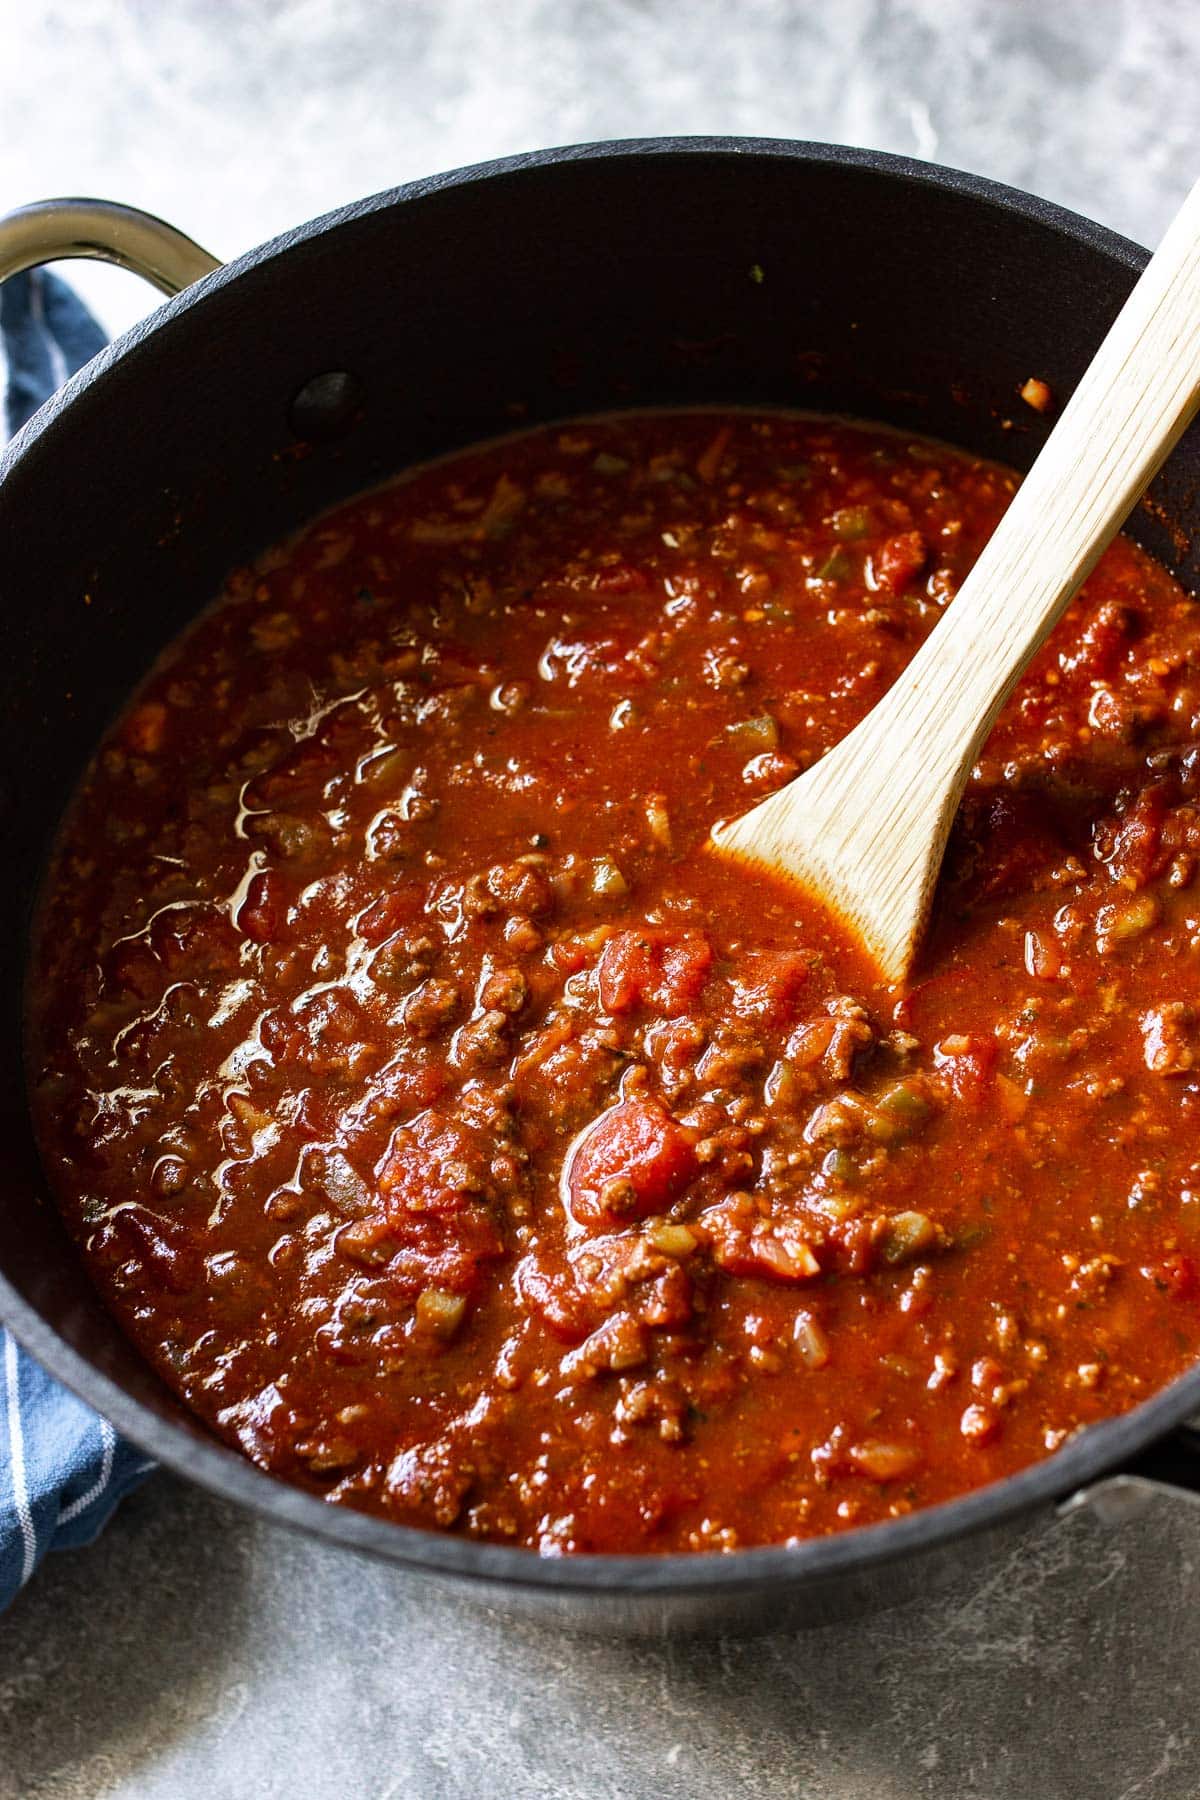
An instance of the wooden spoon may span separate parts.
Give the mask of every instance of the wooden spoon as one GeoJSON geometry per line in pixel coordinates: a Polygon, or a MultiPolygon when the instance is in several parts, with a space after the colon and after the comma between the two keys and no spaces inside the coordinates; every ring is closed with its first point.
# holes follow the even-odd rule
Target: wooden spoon
{"type": "Polygon", "coordinates": [[[715,849],[800,883],[860,937],[888,982],[902,983],[919,947],[954,813],[981,746],[1016,681],[1180,437],[1200,403],[1200,182],[1187,198],[1103,342],[992,537],[941,620],[883,699],[825,758],[742,817],[713,828],[715,849]]]}

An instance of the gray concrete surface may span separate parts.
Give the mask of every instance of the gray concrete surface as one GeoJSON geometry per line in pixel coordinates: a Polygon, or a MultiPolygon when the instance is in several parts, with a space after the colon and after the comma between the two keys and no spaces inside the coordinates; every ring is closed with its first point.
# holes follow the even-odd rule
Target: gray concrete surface
{"type": "Polygon", "coordinates": [[[1018,1796],[1027,1800],[1187,1800],[1200,1791],[1198,1517],[1167,1501],[1116,1530],[1083,1516],[1044,1525],[1014,1557],[985,1565],[955,1590],[856,1625],[745,1641],[622,1644],[547,1632],[414,1585],[394,1571],[256,1524],[161,1474],[128,1503],[99,1548],[53,1561],[13,1609],[0,1636],[0,1800],[193,1800],[635,1800],[937,1800],[1018,1796]]]}
{"type": "MultiPolygon", "coordinates": [[[[1167,1500],[1115,1530],[1085,1518],[1046,1524],[1021,1553],[937,1598],[856,1626],[746,1643],[627,1645],[565,1639],[476,1610],[377,1567],[264,1527],[161,1475],[133,1499],[94,1549],[53,1560],[0,1625],[0,1800],[240,1800],[301,1795],[307,1800],[623,1800],[676,1795],[717,1800],[1192,1800],[1200,1791],[1200,1529],[1191,1510],[1167,1500]]],[[[956,163],[1034,189],[1152,243],[1200,166],[1200,13],[1190,0],[448,0],[0,0],[0,206],[60,191],[109,193],[166,213],[220,254],[230,254],[319,209],[425,172],[544,143],[663,132],[733,131],[841,139],[956,163]]],[[[132,278],[88,270],[83,283],[111,330],[129,323],[149,302],[132,278]]]]}

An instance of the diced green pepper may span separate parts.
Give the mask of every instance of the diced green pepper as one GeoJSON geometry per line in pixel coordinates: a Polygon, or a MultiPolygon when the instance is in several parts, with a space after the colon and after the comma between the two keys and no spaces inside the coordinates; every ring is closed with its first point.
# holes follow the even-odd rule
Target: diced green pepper
{"type": "Polygon", "coordinates": [[[741,750],[748,752],[772,750],[778,746],[779,734],[777,722],[770,714],[733,723],[725,728],[725,736],[741,750]]]}
{"type": "Polygon", "coordinates": [[[883,1260],[893,1267],[913,1260],[934,1246],[937,1240],[936,1226],[925,1214],[915,1211],[906,1211],[895,1214],[886,1221],[879,1242],[883,1260]]]}
{"type": "Polygon", "coordinates": [[[841,541],[856,541],[869,535],[872,529],[872,517],[868,507],[855,505],[839,509],[832,516],[831,523],[834,534],[841,541]]]}

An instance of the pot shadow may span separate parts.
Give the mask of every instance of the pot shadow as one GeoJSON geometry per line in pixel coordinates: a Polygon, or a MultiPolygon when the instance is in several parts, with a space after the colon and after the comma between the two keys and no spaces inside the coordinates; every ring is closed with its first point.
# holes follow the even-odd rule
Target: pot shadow
{"type": "Polygon", "coordinates": [[[1193,1724],[1200,1673],[1195,1511],[1164,1494],[1137,1519],[1105,1528],[1086,1512],[1045,1521],[950,1588],[852,1623],[748,1639],[623,1640],[574,1634],[510,1616],[390,1568],[265,1524],[163,1475],[129,1500],[93,1550],[52,1559],[0,1626],[0,1800],[265,1800],[302,1793],[312,1800],[738,1800],[1119,1800],[1190,1800],[1200,1789],[1200,1733],[1193,1724]]]}
{"type": "MultiPolygon", "coordinates": [[[[673,1685],[725,1743],[759,1747],[760,1781],[745,1793],[810,1792],[824,1800],[1010,1800],[1117,1800],[1117,1796],[1188,1800],[1200,1792],[1200,1745],[1194,1701],[1200,1679],[1196,1512],[1190,1503],[1163,1495],[1135,1520],[1107,1528],[1085,1512],[1046,1521],[953,1587],[853,1624],[719,1645],[716,1662],[698,1646],[677,1646],[669,1656],[673,1685]]],[[[712,1793],[737,1794],[742,1789],[716,1784],[712,1793]]]]}
{"type": "MultiPolygon", "coordinates": [[[[753,1638],[630,1643],[574,1639],[569,1650],[531,1626],[499,1628],[492,1665],[503,1659],[513,1703],[506,1734],[484,1727],[471,1765],[470,1724],[441,1746],[441,1765],[455,1781],[413,1791],[478,1799],[533,1792],[567,1800],[678,1794],[692,1800],[967,1800],[1191,1800],[1200,1790],[1200,1733],[1195,1724],[1200,1658],[1195,1507],[1164,1492],[1134,1521],[1103,1527],[1087,1512],[1048,1518],[958,1582],[924,1598],[848,1623],[753,1638]]],[[[478,1645],[458,1651],[482,1663],[478,1645]]]]}

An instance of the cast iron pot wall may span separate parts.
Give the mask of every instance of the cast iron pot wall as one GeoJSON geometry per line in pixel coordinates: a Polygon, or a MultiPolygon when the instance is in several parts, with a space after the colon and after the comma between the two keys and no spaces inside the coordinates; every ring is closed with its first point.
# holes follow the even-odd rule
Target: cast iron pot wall
{"type": "MultiPolygon", "coordinates": [[[[982,1548],[966,1534],[1004,1532],[1027,1511],[1115,1464],[1200,1406],[1200,1373],[1001,1487],[864,1534],[734,1557],[540,1560],[527,1553],[410,1531],[322,1504],[257,1472],[186,1414],[126,1342],[95,1299],[44,1191],[29,1131],[20,1065],[20,991],[29,915],[50,832],[95,739],[155,654],[212,595],[228,568],[339,499],[415,461],[533,422],[609,407],[731,402],[847,411],[906,425],[1027,466],[1048,426],[1015,397],[1031,373],[1068,393],[1146,258],[1138,248],[1039,202],[952,172],[866,153],[772,142],[685,140],[582,148],[523,157],[374,197],[253,252],[168,304],[98,360],[39,415],[0,464],[0,596],[6,685],[0,716],[0,808],[5,856],[0,945],[7,1024],[0,1036],[5,1186],[0,1216],[0,1312],[41,1360],[162,1461],[267,1514],[421,1569],[488,1583],[490,1597],[582,1623],[636,1629],[819,1618],[898,1595],[982,1548]],[[290,402],[312,376],[347,371],[352,399],[303,440],[290,402]]],[[[1179,448],[1156,493],[1170,518],[1194,523],[1200,446],[1194,434],[1179,448]]],[[[1146,511],[1134,532],[1187,581],[1197,574],[1182,540],[1146,511]]]]}

